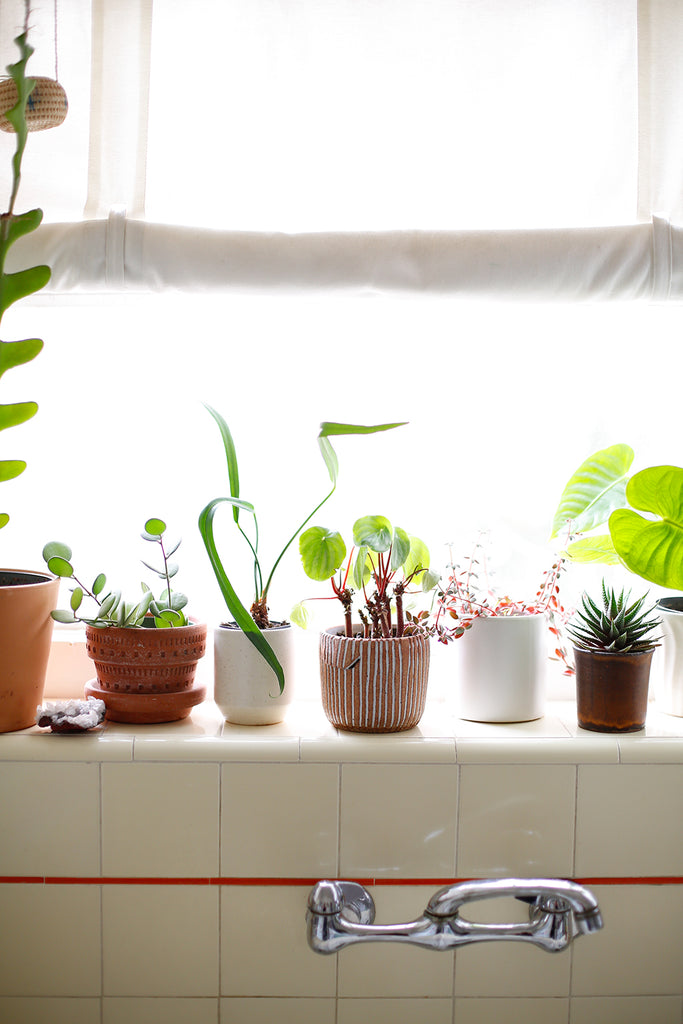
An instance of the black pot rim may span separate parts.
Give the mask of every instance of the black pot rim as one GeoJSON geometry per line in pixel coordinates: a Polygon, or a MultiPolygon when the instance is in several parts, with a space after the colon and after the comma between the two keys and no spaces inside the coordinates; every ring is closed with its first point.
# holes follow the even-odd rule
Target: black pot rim
{"type": "Polygon", "coordinates": [[[683,596],[673,596],[661,598],[657,601],[656,606],[659,609],[676,614],[677,613],[683,613],[683,596]]]}
{"type": "Polygon", "coordinates": [[[4,568],[0,568],[0,587],[27,586],[37,584],[43,584],[52,582],[58,578],[47,572],[39,570],[25,570],[4,568]],[[12,576],[13,582],[5,582],[4,577],[12,576]]]}

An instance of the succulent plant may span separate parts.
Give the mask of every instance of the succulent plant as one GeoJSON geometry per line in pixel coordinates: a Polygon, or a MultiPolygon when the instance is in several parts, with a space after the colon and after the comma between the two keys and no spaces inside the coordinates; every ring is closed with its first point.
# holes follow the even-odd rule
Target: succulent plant
{"type": "Polygon", "coordinates": [[[622,590],[618,597],[614,589],[608,587],[602,580],[602,609],[585,592],[583,596],[582,607],[575,613],[579,620],[568,627],[568,632],[576,647],[586,650],[615,653],[641,653],[657,646],[658,637],[652,637],[651,632],[660,625],[661,619],[657,616],[651,617],[656,606],[643,610],[646,594],[629,605],[630,593],[622,590]]]}

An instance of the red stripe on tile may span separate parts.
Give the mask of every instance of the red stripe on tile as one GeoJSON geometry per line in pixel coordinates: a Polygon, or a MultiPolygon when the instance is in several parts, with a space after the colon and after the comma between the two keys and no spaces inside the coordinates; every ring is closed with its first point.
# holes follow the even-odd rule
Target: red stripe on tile
{"type": "MultiPolygon", "coordinates": [[[[222,877],[151,877],[137,876],[131,877],[109,876],[22,876],[0,876],[0,884],[88,885],[169,885],[188,886],[293,887],[314,886],[321,877],[279,877],[275,876],[259,877],[230,876],[222,877]]],[[[628,876],[624,877],[590,877],[572,879],[578,883],[585,885],[683,885],[683,876],[628,876]]],[[[355,878],[356,882],[365,886],[420,886],[441,887],[474,880],[470,878],[355,878]]]]}

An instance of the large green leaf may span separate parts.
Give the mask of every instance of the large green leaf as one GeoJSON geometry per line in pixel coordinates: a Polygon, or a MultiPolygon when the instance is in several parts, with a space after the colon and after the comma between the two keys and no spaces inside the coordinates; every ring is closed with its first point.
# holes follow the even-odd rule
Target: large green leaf
{"type": "Polygon", "coordinates": [[[18,341],[10,342],[0,341],[0,377],[7,370],[26,363],[32,360],[41,350],[43,346],[43,342],[39,339],[25,339],[18,341]]]}
{"type": "Polygon", "coordinates": [[[625,493],[627,475],[634,458],[634,452],[628,445],[619,444],[597,451],[579,466],[566,484],[553,520],[551,539],[565,530],[570,521],[572,533],[585,533],[606,522],[611,512],[626,504],[625,493]]]}
{"type": "Polygon", "coordinates": [[[353,539],[356,546],[364,546],[375,552],[383,553],[389,551],[393,537],[393,529],[389,520],[383,516],[367,516],[357,519],[353,526],[353,539]]]}
{"type": "MultiPolygon", "coordinates": [[[[214,419],[219,428],[223,442],[227,465],[231,497],[235,499],[239,498],[240,489],[238,464],[236,450],[232,436],[227,423],[220,413],[204,402],[205,407],[214,419]]],[[[239,507],[236,503],[233,508],[233,516],[235,523],[239,521],[239,507]]]]}
{"type": "Polygon", "coordinates": [[[667,588],[683,590],[683,468],[669,466],[658,466],[643,470],[633,476],[626,489],[626,498],[633,508],[661,518],[647,519],[630,509],[620,509],[613,512],[609,520],[609,528],[615,550],[629,569],[646,580],[667,588]]]}
{"type": "Polygon", "coordinates": [[[620,559],[616,552],[610,534],[601,534],[596,536],[581,538],[568,546],[565,553],[571,562],[582,563],[620,564],[620,559]]]}
{"type": "Polygon", "coordinates": [[[331,531],[323,527],[314,526],[306,530],[299,538],[299,548],[304,570],[309,578],[319,582],[327,581],[336,573],[343,563],[346,553],[346,544],[338,531],[331,531]]]}

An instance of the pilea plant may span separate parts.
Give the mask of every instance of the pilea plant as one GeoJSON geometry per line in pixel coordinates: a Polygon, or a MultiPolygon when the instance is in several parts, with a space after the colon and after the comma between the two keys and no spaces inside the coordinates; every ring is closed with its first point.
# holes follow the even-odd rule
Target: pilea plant
{"type": "Polygon", "coordinates": [[[158,544],[163,564],[161,569],[142,561],[144,565],[166,583],[166,589],[155,599],[152,589],[142,582],[143,598],[138,602],[125,602],[119,590],[105,592],[106,576],[100,572],[89,589],[76,575],[71,561],[72,553],[68,546],[60,542],[50,542],[43,548],[43,556],[50,571],[58,577],[74,580],[74,586],[71,591],[70,608],[52,611],[52,618],[61,623],[81,622],[94,627],[153,627],[160,628],[179,627],[188,624],[183,610],[187,603],[187,598],[183,593],[171,591],[171,579],[177,574],[178,566],[169,560],[179,547],[180,540],[167,552],[164,543],[165,523],[162,519],[152,518],[146,521],[141,537],[146,541],[158,544]],[[85,597],[95,604],[92,615],[80,615],[80,610],[85,597]]]}
{"type": "MultiPolygon", "coordinates": [[[[354,592],[363,592],[363,606],[357,611],[361,622],[360,631],[365,638],[390,638],[422,630],[422,619],[404,609],[404,596],[411,585],[419,586],[424,593],[432,590],[438,582],[438,575],[429,570],[429,551],[423,541],[398,527],[394,528],[386,516],[370,515],[357,519],[353,526],[353,548],[347,558],[347,546],[339,532],[316,526],[310,528],[300,535],[299,546],[303,568],[309,578],[319,582],[329,581],[335,598],[341,602],[344,616],[345,636],[352,637],[355,631],[352,619],[354,592]]],[[[306,626],[307,615],[302,601],[292,612],[292,618],[298,625],[306,626]]]]}
{"type": "MultiPolygon", "coordinates": [[[[26,77],[26,65],[34,49],[28,44],[28,24],[31,5],[26,1],[24,30],[15,40],[21,56],[16,63],[8,66],[7,71],[15,83],[18,97],[14,106],[5,115],[16,135],[16,146],[12,164],[12,184],[7,212],[0,215],[0,323],[8,308],[18,300],[42,289],[50,279],[50,268],[42,265],[11,273],[6,272],[6,260],[12,245],[21,237],[37,229],[42,219],[42,211],[38,208],[22,214],[14,213],[21,176],[22,161],[27,139],[26,104],[36,81],[26,77]]],[[[42,350],[43,342],[39,339],[26,339],[17,341],[0,341],[0,378],[7,370],[31,361],[42,350]]],[[[34,401],[0,404],[0,431],[18,425],[34,416],[38,408],[34,401]]],[[[13,459],[0,460],[0,481],[7,481],[20,475],[26,467],[26,461],[13,459]]],[[[9,522],[9,514],[0,512],[0,528],[9,522]]]]}
{"type": "Polygon", "coordinates": [[[214,409],[206,404],[207,410],[218,425],[223,443],[227,464],[230,495],[215,498],[206,505],[199,517],[199,529],[220,589],[229,611],[237,625],[266,660],[277,676],[280,693],[284,691],[284,671],[262,631],[271,625],[268,606],[269,594],[275,572],[288,549],[311,519],[335,492],[338,478],[338,459],[330,441],[331,437],[349,435],[365,435],[389,430],[406,424],[398,422],[369,426],[323,421],[318,436],[318,444],[332,484],[331,489],[289,537],[268,574],[264,574],[259,557],[259,533],[256,512],[253,504],[241,498],[239,472],[236,449],[227,421],[214,409]],[[233,520],[238,531],[250,549],[253,560],[253,598],[249,611],[240,599],[226,572],[215,542],[213,522],[216,511],[223,503],[232,506],[233,520]],[[240,520],[240,512],[251,515],[253,526],[253,540],[243,529],[240,520]]]}

